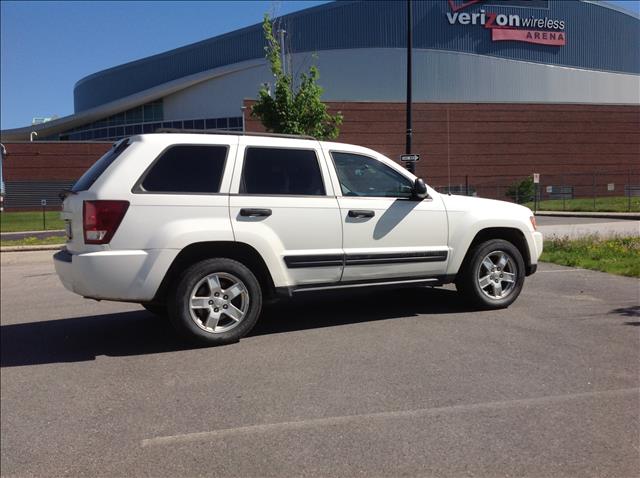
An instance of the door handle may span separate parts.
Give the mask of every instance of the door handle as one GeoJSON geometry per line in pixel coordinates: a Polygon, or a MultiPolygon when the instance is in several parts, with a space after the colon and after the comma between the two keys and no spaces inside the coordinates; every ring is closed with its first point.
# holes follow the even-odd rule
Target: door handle
{"type": "Polygon", "coordinates": [[[240,211],[240,216],[247,217],[269,217],[272,213],[272,209],[246,208],[241,208],[240,211]]]}
{"type": "Polygon", "coordinates": [[[349,217],[356,218],[367,218],[374,217],[375,213],[374,211],[370,210],[349,210],[348,215],[349,217]]]}

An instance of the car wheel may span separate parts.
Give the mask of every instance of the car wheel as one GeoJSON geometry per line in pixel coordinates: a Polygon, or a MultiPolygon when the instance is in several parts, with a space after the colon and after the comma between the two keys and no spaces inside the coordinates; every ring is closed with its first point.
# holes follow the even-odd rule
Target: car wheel
{"type": "Polygon", "coordinates": [[[525,271],[524,261],[520,252],[513,244],[504,240],[494,239],[479,244],[473,248],[466,262],[456,283],[457,288],[473,305],[487,309],[497,309],[507,307],[516,300],[522,289],[524,283],[525,271]]]}
{"type": "Polygon", "coordinates": [[[157,304],[147,303],[142,303],[141,305],[148,311],[157,316],[162,317],[167,317],[167,310],[166,306],[157,304]]]}
{"type": "Polygon", "coordinates": [[[208,345],[219,345],[235,342],[248,333],[256,323],[262,307],[262,294],[260,286],[254,274],[244,265],[234,260],[222,258],[200,261],[186,269],[178,280],[174,292],[170,297],[168,311],[172,324],[183,336],[197,343],[208,345]]]}

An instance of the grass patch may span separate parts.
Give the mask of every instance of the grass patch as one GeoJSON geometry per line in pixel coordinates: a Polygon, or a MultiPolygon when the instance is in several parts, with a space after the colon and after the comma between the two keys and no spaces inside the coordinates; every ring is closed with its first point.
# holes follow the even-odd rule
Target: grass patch
{"type": "MultiPolygon", "coordinates": [[[[569,199],[564,200],[564,210],[563,207],[563,200],[547,200],[539,201],[537,210],[544,211],[560,211],[597,212],[640,212],[640,197],[631,197],[631,208],[629,211],[629,201],[627,197],[603,197],[601,198],[596,198],[595,209],[593,198],[569,199]]],[[[534,202],[529,202],[524,205],[534,210],[534,202]]]]}
{"type": "Polygon", "coordinates": [[[545,242],[543,253],[540,260],[546,262],[550,262],[562,265],[589,269],[631,277],[640,277],[640,237],[621,237],[605,239],[600,239],[594,236],[575,240],[561,239],[553,239],[545,242]]]}
{"type": "Polygon", "coordinates": [[[28,237],[23,239],[15,240],[0,240],[0,247],[19,246],[24,246],[47,245],[61,245],[65,244],[66,239],[63,235],[58,237],[50,237],[44,238],[28,237]]]}
{"type": "MultiPolygon", "coordinates": [[[[41,211],[37,212],[4,212],[0,213],[0,232],[40,231],[43,230],[43,220],[41,211]]],[[[46,230],[55,230],[64,229],[64,223],[60,216],[60,211],[45,211],[45,220],[46,230]]]]}

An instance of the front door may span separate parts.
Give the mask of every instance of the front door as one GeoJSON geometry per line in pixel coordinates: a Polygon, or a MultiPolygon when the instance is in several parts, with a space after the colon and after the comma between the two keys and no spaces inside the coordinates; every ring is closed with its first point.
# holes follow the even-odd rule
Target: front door
{"type": "Polygon", "coordinates": [[[438,195],[422,200],[411,199],[413,180],[402,172],[401,168],[388,160],[367,155],[328,150],[328,154],[333,160],[339,185],[338,200],[343,228],[343,247],[345,254],[345,266],[342,277],[343,282],[370,280],[427,278],[445,274],[448,256],[448,225],[444,206],[438,195]]]}

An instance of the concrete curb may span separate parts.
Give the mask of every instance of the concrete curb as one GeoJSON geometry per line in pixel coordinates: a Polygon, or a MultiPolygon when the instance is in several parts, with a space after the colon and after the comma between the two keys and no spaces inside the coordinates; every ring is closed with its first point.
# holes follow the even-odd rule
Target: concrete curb
{"type": "Polygon", "coordinates": [[[52,237],[64,237],[66,234],[64,230],[49,230],[45,231],[24,231],[8,232],[0,233],[0,238],[3,240],[16,240],[23,239],[29,237],[45,238],[52,237]]]}
{"type": "Polygon", "coordinates": [[[563,217],[573,217],[594,218],[617,219],[640,220],[640,213],[627,213],[605,212],[586,212],[564,211],[539,211],[535,212],[535,216],[563,217]]]}
{"type": "Polygon", "coordinates": [[[64,234],[66,230],[62,229],[60,230],[47,230],[25,231],[18,231],[4,232],[0,234],[2,235],[17,234],[28,234],[49,233],[60,233],[64,234]]]}
{"type": "Polygon", "coordinates": [[[62,249],[64,246],[64,244],[60,244],[58,245],[44,245],[22,246],[10,246],[0,247],[0,253],[11,252],[22,252],[45,251],[53,251],[62,249]]]}

